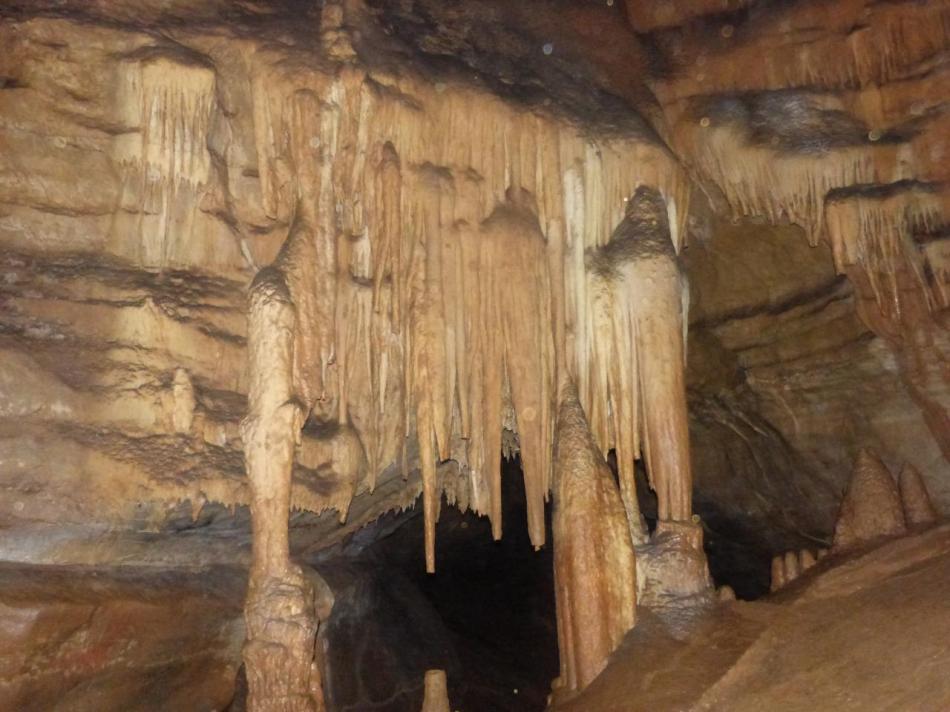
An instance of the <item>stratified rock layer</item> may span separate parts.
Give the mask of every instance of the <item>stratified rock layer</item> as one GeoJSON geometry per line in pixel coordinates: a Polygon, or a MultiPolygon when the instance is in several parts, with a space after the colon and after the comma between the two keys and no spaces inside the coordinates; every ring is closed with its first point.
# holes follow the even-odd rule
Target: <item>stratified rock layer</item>
{"type": "Polygon", "coordinates": [[[241,617],[245,576],[241,570],[199,567],[187,572],[159,567],[56,567],[0,564],[0,708],[7,710],[118,710],[225,709],[234,695],[244,629],[241,617]]]}

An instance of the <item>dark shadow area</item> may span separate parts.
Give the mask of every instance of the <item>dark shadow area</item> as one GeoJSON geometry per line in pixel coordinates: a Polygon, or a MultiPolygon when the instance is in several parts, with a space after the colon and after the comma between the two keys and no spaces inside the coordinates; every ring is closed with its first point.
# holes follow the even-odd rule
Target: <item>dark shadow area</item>
{"type": "Polygon", "coordinates": [[[437,572],[430,576],[424,570],[422,508],[407,514],[386,516],[358,535],[360,543],[352,542],[347,555],[316,566],[335,592],[336,604],[321,637],[328,652],[327,697],[333,711],[419,712],[422,702],[422,683],[425,670],[438,667],[447,671],[452,709],[464,712],[523,712],[544,710],[551,683],[558,673],[550,515],[547,511],[547,545],[536,553],[528,538],[523,481],[518,461],[503,464],[504,538],[493,542],[489,521],[443,503],[437,530],[437,572]]]}

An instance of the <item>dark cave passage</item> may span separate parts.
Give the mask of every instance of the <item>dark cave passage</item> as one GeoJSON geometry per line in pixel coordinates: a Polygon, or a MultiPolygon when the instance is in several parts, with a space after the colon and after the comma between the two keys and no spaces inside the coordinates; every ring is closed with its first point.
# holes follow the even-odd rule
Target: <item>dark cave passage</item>
{"type": "Polygon", "coordinates": [[[503,464],[504,537],[499,542],[492,541],[489,519],[462,512],[443,501],[437,532],[437,571],[426,575],[423,557],[423,524],[421,508],[406,516],[386,516],[359,536],[369,542],[354,558],[317,567],[334,589],[338,600],[325,632],[329,650],[327,690],[332,710],[351,711],[418,712],[423,699],[422,682],[426,669],[446,669],[452,709],[467,712],[526,712],[544,709],[552,680],[558,675],[550,506],[546,512],[547,546],[534,552],[527,533],[524,487],[518,461],[503,464]]]}

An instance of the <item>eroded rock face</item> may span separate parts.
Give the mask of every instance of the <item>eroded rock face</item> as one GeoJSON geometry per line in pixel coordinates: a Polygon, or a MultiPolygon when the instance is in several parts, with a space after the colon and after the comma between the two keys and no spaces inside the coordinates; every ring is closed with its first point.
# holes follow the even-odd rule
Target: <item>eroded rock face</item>
{"type": "Polygon", "coordinates": [[[234,695],[244,629],[242,614],[245,582],[242,570],[196,569],[189,572],[151,567],[102,567],[97,569],[3,564],[0,568],[0,708],[13,710],[72,709],[126,709],[151,710],[227,708],[234,695]]]}

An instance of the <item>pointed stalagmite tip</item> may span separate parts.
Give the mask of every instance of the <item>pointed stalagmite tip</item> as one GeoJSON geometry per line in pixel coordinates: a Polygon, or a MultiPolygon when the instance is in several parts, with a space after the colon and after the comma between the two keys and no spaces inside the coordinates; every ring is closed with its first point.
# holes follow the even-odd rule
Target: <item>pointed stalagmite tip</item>
{"type": "Polygon", "coordinates": [[[930,499],[928,491],[920,473],[913,465],[906,463],[899,474],[899,490],[907,525],[911,527],[922,527],[935,523],[937,519],[937,514],[930,499]]]}
{"type": "Polygon", "coordinates": [[[878,538],[903,535],[906,531],[905,518],[897,485],[887,468],[875,452],[869,449],[862,449],[856,458],[850,482],[840,508],[834,536],[833,550],[840,551],[878,538]]]}

